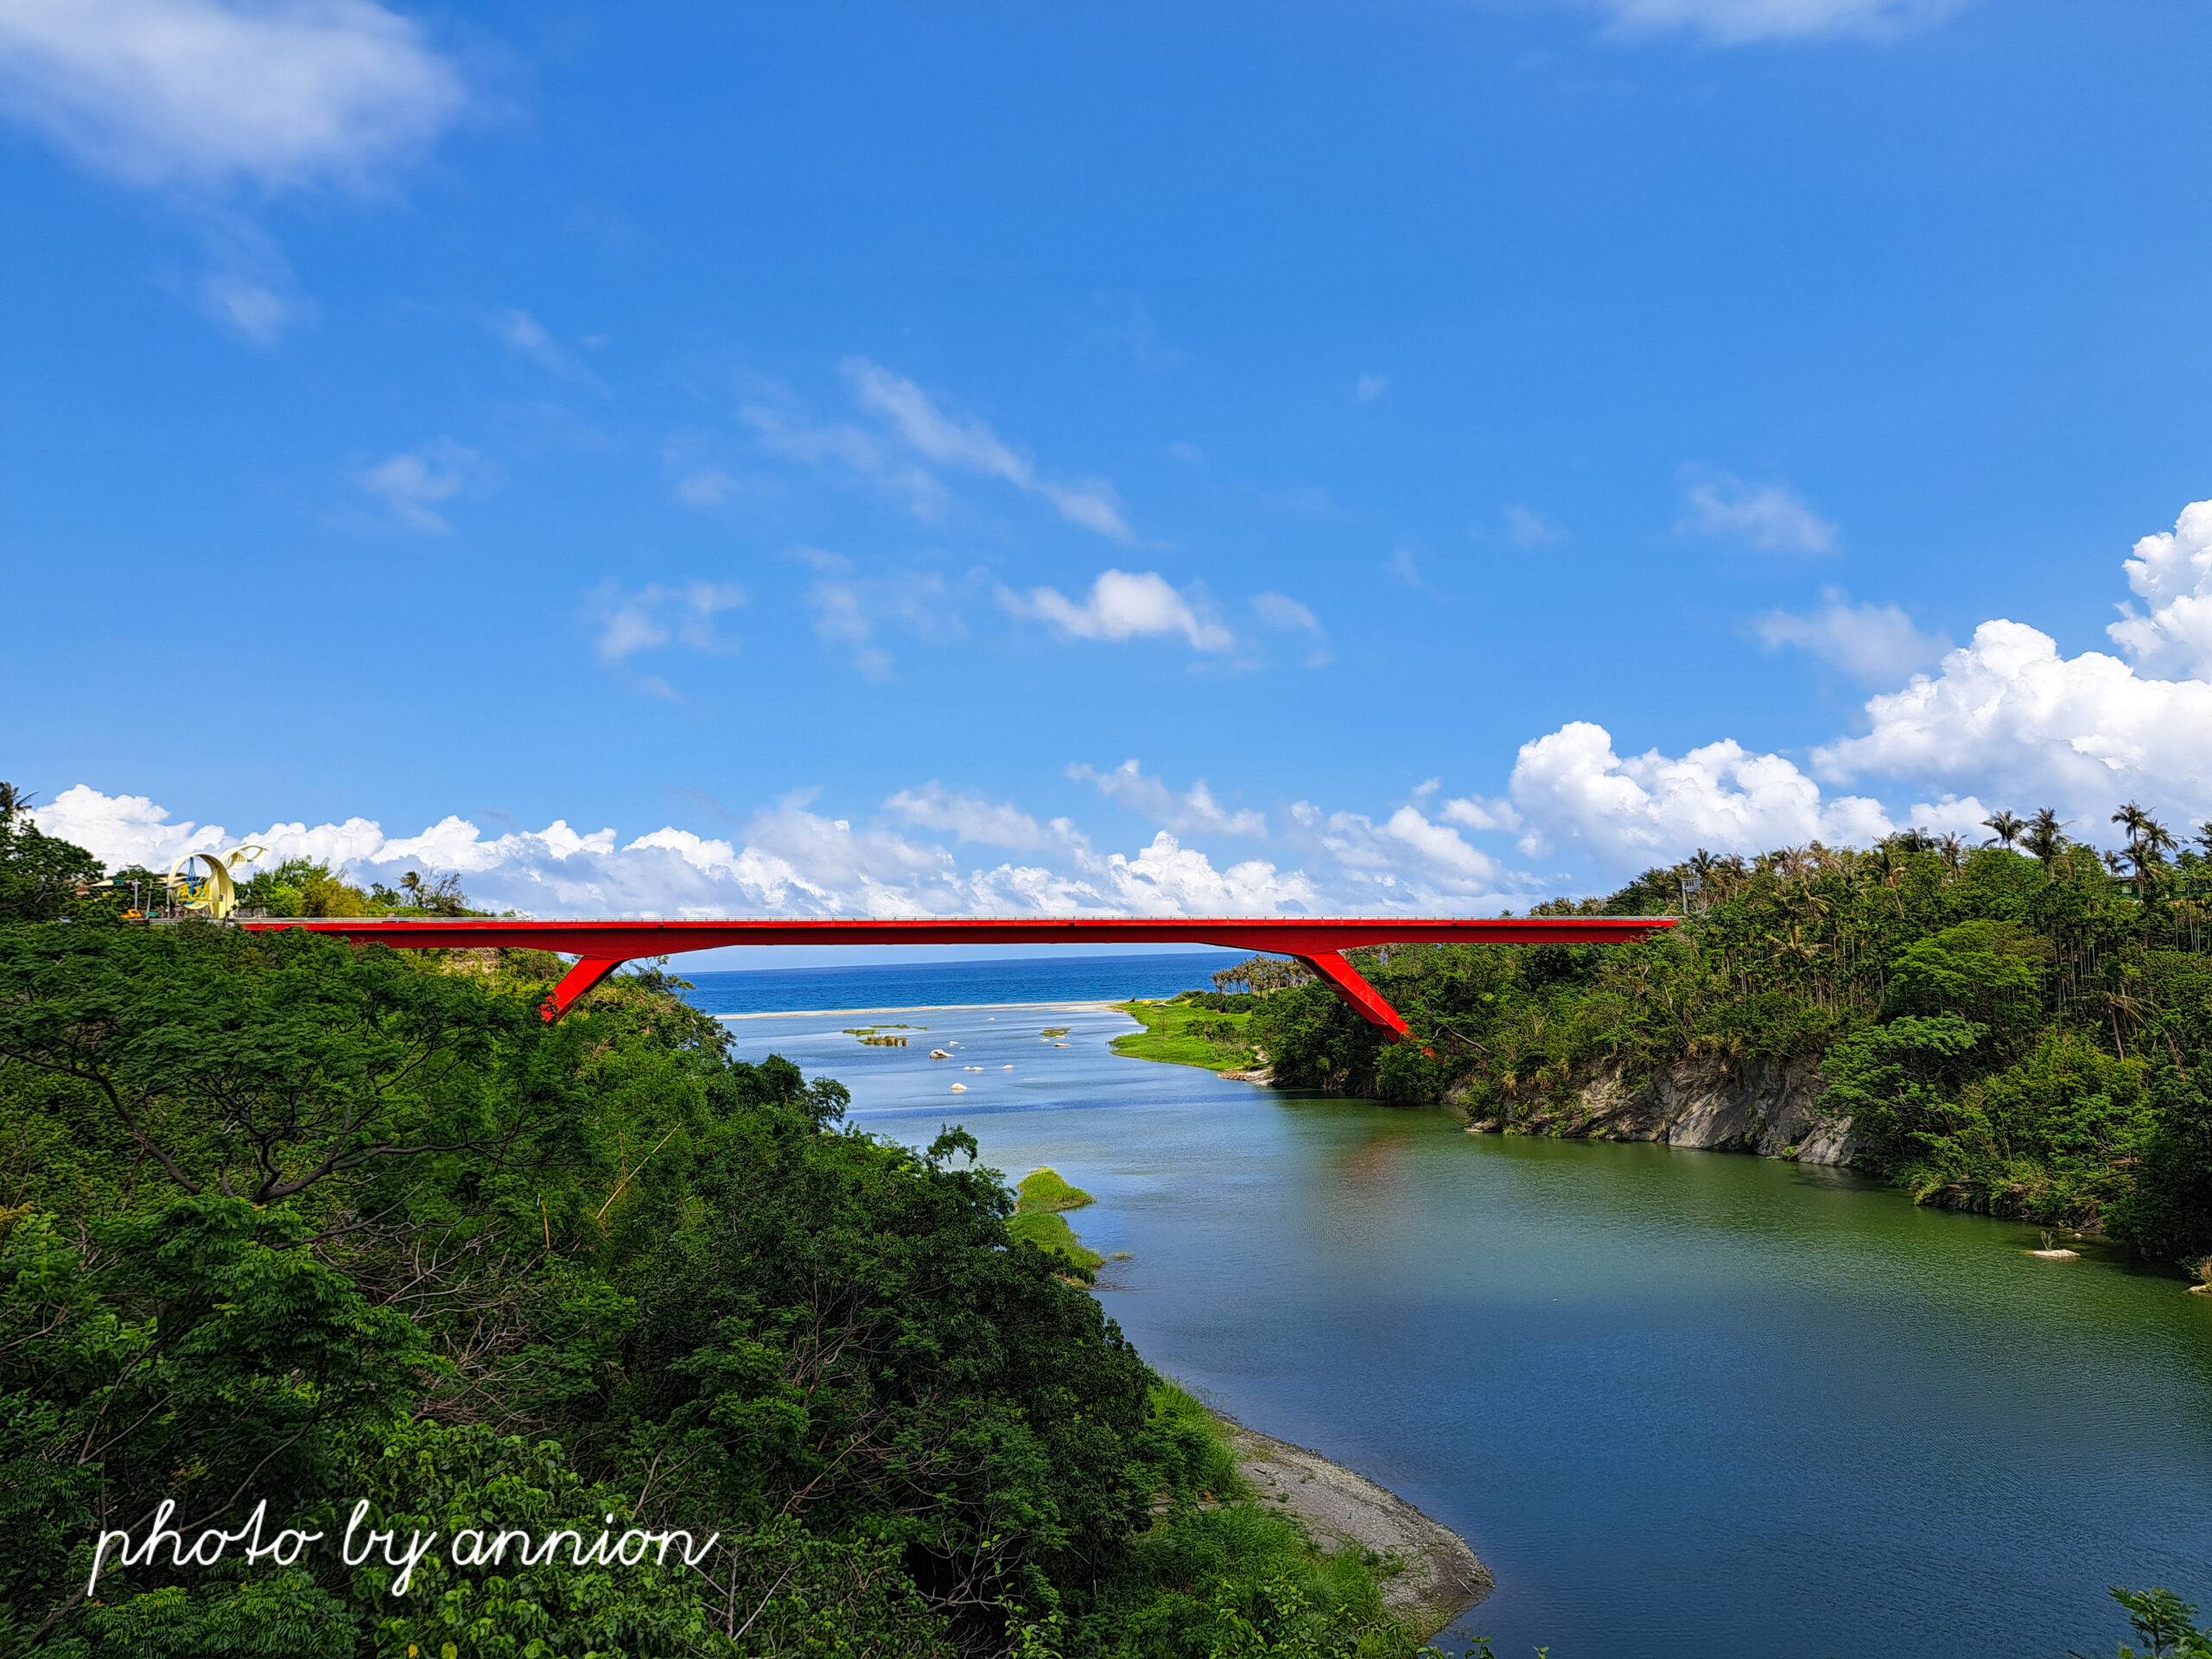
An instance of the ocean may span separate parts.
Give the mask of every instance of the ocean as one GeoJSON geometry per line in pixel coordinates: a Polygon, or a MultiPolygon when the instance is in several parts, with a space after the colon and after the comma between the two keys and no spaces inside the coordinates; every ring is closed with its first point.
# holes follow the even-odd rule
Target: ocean
{"type": "Polygon", "coordinates": [[[1157,999],[1188,989],[1211,989],[1211,974],[1248,957],[1249,951],[1220,951],[1116,956],[1072,956],[972,961],[924,962],[828,968],[773,969],[680,974],[696,988],[687,999],[707,1014],[728,1014],[1157,999]]]}

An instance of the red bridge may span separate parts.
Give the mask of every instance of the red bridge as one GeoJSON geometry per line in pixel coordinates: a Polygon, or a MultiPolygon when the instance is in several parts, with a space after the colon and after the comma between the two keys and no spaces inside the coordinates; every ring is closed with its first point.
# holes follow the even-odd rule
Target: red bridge
{"type": "Polygon", "coordinates": [[[579,957],[543,1005],[544,1018],[554,1020],[626,961],[698,950],[740,945],[812,944],[821,945],[1200,943],[1293,957],[1308,966],[1358,1014],[1396,1039],[1410,1034],[1407,1023],[1341,954],[1346,949],[1401,943],[1614,944],[1673,927],[1672,918],[1576,917],[1515,918],[1024,918],[903,919],[521,920],[484,918],[323,918],[245,921],[239,925],[254,931],[292,928],[403,948],[530,947],[579,957]]]}

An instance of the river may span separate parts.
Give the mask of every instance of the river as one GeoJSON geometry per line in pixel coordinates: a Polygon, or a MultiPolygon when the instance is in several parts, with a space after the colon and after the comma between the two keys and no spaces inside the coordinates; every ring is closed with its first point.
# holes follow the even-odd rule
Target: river
{"type": "MultiPolygon", "coordinates": [[[[926,1027],[907,1049],[865,1048],[839,1028],[868,1021],[792,1014],[730,1020],[741,1057],[779,1053],[851,1089],[856,1124],[913,1144],[959,1122],[1009,1178],[1048,1163],[1099,1200],[1069,1217],[1093,1249],[1130,1254],[1100,1274],[1102,1300],[1153,1364],[1255,1429],[1314,1449],[1392,1488],[1469,1539],[1499,1587],[1445,1642],[1486,1633],[1506,1659],[1548,1643],[1554,1659],[1984,1659],[2110,1652],[2126,1626],[2105,1586],[2163,1585],[2212,1603],[2212,1300],[2117,1256],[2037,1262],[2032,1229],[1930,1210],[1853,1175],[1734,1154],[1465,1135],[1454,1116],[1266,1090],[1109,1053],[1108,1039],[1134,1026],[1112,1011],[992,1007],[887,1016],[926,1027]]],[[[931,969],[845,970],[836,983],[889,1002],[950,1001],[931,969]]],[[[698,1002],[711,1011],[779,1005],[769,975],[699,975],[698,1002]]],[[[1201,976],[1175,959],[1111,976],[1154,995],[1201,976]]],[[[1017,982],[1053,995],[1098,995],[1096,971],[1017,982]]]]}

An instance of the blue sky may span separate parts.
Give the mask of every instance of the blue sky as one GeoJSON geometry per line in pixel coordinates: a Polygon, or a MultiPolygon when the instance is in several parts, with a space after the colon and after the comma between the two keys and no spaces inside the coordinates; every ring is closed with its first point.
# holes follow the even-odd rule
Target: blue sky
{"type": "Polygon", "coordinates": [[[2208,369],[2206,15],[2194,3],[1738,0],[1182,8],[378,6],[367,0],[0,3],[0,167],[10,206],[0,519],[4,773],[46,798],[48,823],[118,860],[251,837],[382,869],[460,868],[475,893],[542,913],[1303,909],[1482,911],[1607,883],[1701,845],[1743,849],[2056,804],[2087,830],[2131,795],[2180,821],[2212,817],[2212,508],[2208,369]]]}

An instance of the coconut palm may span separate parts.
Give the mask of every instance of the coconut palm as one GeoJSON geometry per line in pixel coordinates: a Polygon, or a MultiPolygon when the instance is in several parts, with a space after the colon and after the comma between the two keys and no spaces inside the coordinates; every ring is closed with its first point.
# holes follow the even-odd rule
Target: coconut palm
{"type": "Polygon", "coordinates": [[[1984,844],[2012,849],[2029,827],[2027,823],[2008,810],[2000,810],[1981,822],[1993,832],[1991,840],[1984,844]]]}
{"type": "Polygon", "coordinates": [[[2052,868],[2068,844],[2063,830],[2068,822],[2058,818],[2054,810],[2047,807],[2037,810],[2022,837],[2022,843],[2027,851],[2043,863],[2047,871],[2052,868]]]}
{"type": "Polygon", "coordinates": [[[2111,822],[2121,825],[2126,836],[2126,855],[2139,900],[2144,898],[2150,873],[2163,863],[2163,853],[2176,849],[2177,843],[2171,832],[2139,804],[2130,800],[2111,816],[2111,822]]]}

